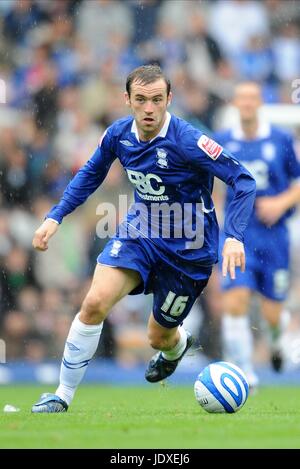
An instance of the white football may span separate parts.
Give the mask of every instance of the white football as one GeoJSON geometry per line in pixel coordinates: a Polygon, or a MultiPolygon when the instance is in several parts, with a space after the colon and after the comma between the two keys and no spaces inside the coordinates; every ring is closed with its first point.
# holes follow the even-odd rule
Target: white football
{"type": "Polygon", "coordinates": [[[209,413],[233,413],[238,411],[245,403],[247,399],[249,391],[249,387],[246,376],[240,368],[229,362],[220,361],[208,365],[198,376],[195,382],[194,387],[195,396],[198,403],[209,413]]]}

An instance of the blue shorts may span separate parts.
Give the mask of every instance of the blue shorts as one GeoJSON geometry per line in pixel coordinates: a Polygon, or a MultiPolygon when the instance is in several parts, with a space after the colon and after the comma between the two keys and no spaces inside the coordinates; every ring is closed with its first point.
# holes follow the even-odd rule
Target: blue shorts
{"type": "MultiPolygon", "coordinates": [[[[286,299],[289,288],[289,239],[287,230],[283,229],[278,230],[270,229],[268,234],[263,234],[257,233],[256,237],[251,233],[246,235],[245,239],[246,269],[243,274],[238,267],[236,270],[236,280],[231,280],[228,273],[225,279],[222,276],[222,288],[226,290],[239,287],[245,287],[258,292],[265,297],[275,301],[282,302],[286,299]]],[[[223,245],[223,238],[219,245],[221,249],[223,245]]],[[[221,255],[220,257],[220,268],[221,266],[221,255]]]]}
{"type": "Polygon", "coordinates": [[[211,273],[208,269],[204,269],[202,280],[195,280],[175,268],[160,257],[159,251],[153,243],[145,238],[127,239],[113,238],[106,245],[103,251],[97,258],[97,263],[117,267],[131,269],[139,272],[142,278],[142,283],[130,293],[132,295],[144,292],[146,294],[153,293],[154,298],[153,303],[153,314],[156,321],[162,326],[168,328],[174,328],[181,324],[190,311],[195,301],[207,284],[211,273]]]}

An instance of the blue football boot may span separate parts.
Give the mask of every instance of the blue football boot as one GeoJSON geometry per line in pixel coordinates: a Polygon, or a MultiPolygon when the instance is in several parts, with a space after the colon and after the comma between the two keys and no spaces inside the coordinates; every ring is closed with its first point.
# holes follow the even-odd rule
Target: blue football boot
{"type": "Polygon", "coordinates": [[[57,395],[49,393],[45,393],[43,394],[42,394],[40,399],[37,403],[32,406],[32,413],[52,413],[65,412],[69,409],[67,403],[57,396],[57,395]]]}
{"type": "Polygon", "coordinates": [[[179,358],[171,361],[167,360],[163,357],[162,352],[159,352],[153,356],[149,363],[148,367],[145,373],[145,377],[147,381],[151,382],[151,383],[160,381],[166,378],[172,374],[187,351],[193,344],[194,340],[191,334],[187,330],[187,343],[185,348],[183,352],[179,358]]]}

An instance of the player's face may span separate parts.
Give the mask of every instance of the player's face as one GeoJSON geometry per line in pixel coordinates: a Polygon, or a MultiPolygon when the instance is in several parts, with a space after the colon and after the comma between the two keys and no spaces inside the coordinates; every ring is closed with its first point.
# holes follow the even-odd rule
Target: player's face
{"type": "Polygon", "coordinates": [[[142,140],[149,140],[155,137],[159,132],[163,126],[165,121],[167,107],[171,100],[171,92],[167,97],[167,85],[163,78],[147,85],[142,84],[137,81],[132,83],[130,97],[126,92],[125,95],[126,103],[131,109],[137,125],[139,136],[142,140]]]}
{"type": "Polygon", "coordinates": [[[235,94],[234,103],[238,110],[240,115],[241,121],[250,121],[256,119],[258,111],[262,103],[260,87],[254,83],[246,83],[237,86],[235,94]]]}

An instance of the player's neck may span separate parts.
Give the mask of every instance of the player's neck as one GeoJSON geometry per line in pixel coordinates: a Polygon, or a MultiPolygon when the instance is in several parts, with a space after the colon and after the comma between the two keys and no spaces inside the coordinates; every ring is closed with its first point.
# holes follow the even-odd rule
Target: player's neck
{"type": "Polygon", "coordinates": [[[162,121],[160,126],[155,131],[149,132],[145,132],[137,126],[138,135],[140,140],[144,142],[149,141],[153,139],[159,134],[165,123],[167,117],[167,113],[166,113],[164,118],[162,121]]]}
{"type": "Polygon", "coordinates": [[[241,127],[246,138],[250,140],[254,139],[256,138],[259,126],[259,123],[257,119],[252,119],[254,120],[242,121],[241,122],[241,127]]]}

